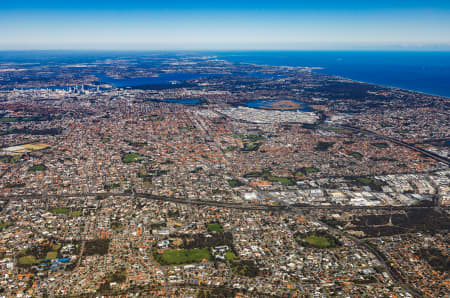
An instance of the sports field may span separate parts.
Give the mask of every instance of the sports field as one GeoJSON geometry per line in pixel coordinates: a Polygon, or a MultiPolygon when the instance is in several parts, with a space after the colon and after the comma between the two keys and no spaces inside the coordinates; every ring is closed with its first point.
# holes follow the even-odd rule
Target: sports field
{"type": "Polygon", "coordinates": [[[205,259],[206,260],[210,260],[211,256],[208,248],[204,248],[200,249],[194,248],[196,249],[173,249],[165,250],[162,254],[154,253],[154,257],[159,263],[163,265],[182,264],[198,263],[205,259]]]}

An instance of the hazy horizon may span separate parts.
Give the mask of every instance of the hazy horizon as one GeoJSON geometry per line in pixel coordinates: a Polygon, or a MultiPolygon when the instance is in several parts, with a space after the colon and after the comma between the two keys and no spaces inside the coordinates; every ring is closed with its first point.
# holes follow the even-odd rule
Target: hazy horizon
{"type": "Polygon", "coordinates": [[[450,5],[439,1],[378,1],[374,3],[363,3],[353,0],[338,1],[320,0],[313,3],[306,1],[279,1],[275,3],[268,1],[211,2],[199,0],[188,2],[175,0],[168,3],[155,3],[147,1],[86,1],[25,0],[19,3],[10,1],[0,4],[0,50],[193,50],[416,50],[427,51],[431,50],[450,51],[450,5]]]}

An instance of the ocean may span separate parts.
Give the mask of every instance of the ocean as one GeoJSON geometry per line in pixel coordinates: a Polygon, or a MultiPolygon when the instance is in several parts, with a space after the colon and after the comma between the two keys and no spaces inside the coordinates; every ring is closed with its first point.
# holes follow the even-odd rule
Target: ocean
{"type": "Polygon", "coordinates": [[[436,52],[364,51],[251,51],[239,52],[216,52],[219,58],[230,61],[248,63],[272,65],[322,67],[323,69],[313,71],[326,74],[339,76],[359,81],[411,90],[442,96],[450,97],[450,52],[436,52]]]}

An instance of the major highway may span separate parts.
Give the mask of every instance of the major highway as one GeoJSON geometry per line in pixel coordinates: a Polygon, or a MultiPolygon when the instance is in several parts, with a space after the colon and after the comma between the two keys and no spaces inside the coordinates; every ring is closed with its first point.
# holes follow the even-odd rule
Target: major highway
{"type": "MultiPolygon", "coordinates": [[[[301,210],[399,210],[428,209],[437,207],[435,206],[409,206],[405,205],[399,206],[391,206],[387,205],[375,206],[363,206],[341,205],[318,206],[308,205],[278,205],[256,204],[225,202],[206,200],[191,200],[150,194],[146,193],[123,192],[121,193],[82,193],[60,194],[55,194],[39,193],[23,195],[16,195],[0,196],[0,200],[13,201],[19,201],[25,199],[38,199],[61,198],[75,198],[98,197],[106,197],[111,196],[135,198],[145,198],[151,200],[177,203],[178,204],[185,204],[201,206],[206,206],[226,208],[246,210],[278,211],[301,210]]],[[[444,209],[449,209],[450,207],[444,207],[444,209]]]]}
{"type": "Polygon", "coordinates": [[[412,150],[423,154],[424,155],[447,165],[450,165],[450,159],[448,158],[434,153],[405,142],[391,137],[375,133],[375,132],[368,130],[348,125],[339,125],[337,126],[346,129],[371,135],[377,138],[387,140],[398,145],[406,147],[412,150]]]}

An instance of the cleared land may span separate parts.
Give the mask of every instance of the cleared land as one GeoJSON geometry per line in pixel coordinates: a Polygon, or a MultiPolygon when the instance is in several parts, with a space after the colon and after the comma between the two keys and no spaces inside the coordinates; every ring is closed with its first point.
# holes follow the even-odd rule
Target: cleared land
{"type": "Polygon", "coordinates": [[[49,210],[51,212],[55,214],[65,214],[69,213],[69,209],[67,208],[53,208],[49,210]]]}
{"type": "Polygon", "coordinates": [[[324,248],[330,247],[331,243],[324,237],[312,235],[307,237],[303,240],[305,241],[311,245],[315,247],[324,248]]]}
{"type": "Polygon", "coordinates": [[[32,265],[40,263],[41,260],[36,259],[34,256],[28,255],[27,256],[23,256],[18,259],[18,263],[21,265],[32,265]]]}
{"type": "Polygon", "coordinates": [[[236,259],[237,259],[237,257],[233,252],[229,251],[228,250],[225,254],[225,259],[228,261],[232,261],[236,259]]]}
{"type": "Polygon", "coordinates": [[[300,234],[302,233],[297,234],[295,238],[299,244],[305,247],[317,248],[321,249],[328,248],[333,248],[341,245],[340,244],[339,241],[331,235],[328,234],[324,232],[313,232],[315,233],[300,234]]]}
{"type": "Polygon", "coordinates": [[[293,185],[296,183],[289,177],[281,177],[272,175],[271,171],[270,169],[266,169],[260,172],[251,172],[244,175],[244,178],[256,178],[260,177],[263,178],[268,181],[273,182],[277,182],[287,186],[293,185]]]}
{"type": "Polygon", "coordinates": [[[56,258],[58,253],[56,252],[58,251],[51,251],[46,254],[46,259],[54,259],[56,258]]]}
{"type": "Polygon", "coordinates": [[[50,145],[42,143],[29,143],[31,144],[20,145],[23,147],[30,150],[41,150],[50,147],[50,145]]]}
{"type": "Polygon", "coordinates": [[[204,248],[200,249],[195,248],[193,249],[172,249],[166,250],[160,254],[155,252],[153,255],[156,261],[162,265],[183,264],[198,263],[205,259],[210,261],[211,256],[208,248],[204,248]]]}
{"type": "Polygon", "coordinates": [[[214,232],[221,232],[223,231],[223,227],[220,224],[216,223],[211,223],[210,225],[209,223],[207,227],[209,231],[214,232]]]}
{"type": "Polygon", "coordinates": [[[73,217],[77,217],[81,216],[82,212],[81,214],[81,211],[74,211],[70,213],[70,216],[73,217]]]}
{"type": "Polygon", "coordinates": [[[319,172],[319,169],[318,169],[314,167],[302,167],[296,171],[295,176],[303,176],[307,175],[311,173],[314,173],[319,172]]]}
{"type": "Polygon", "coordinates": [[[143,157],[138,154],[134,153],[128,153],[123,156],[123,162],[126,163],[130,163],[135,162],[142,159],[143,157]]]}
{"type": "Polygon", "coordinates": [[[258,108],[263,109],[287,110],[297,110],[305,107],[304,106],[304,105],[299,102],[291,100],[277,100],[275,101],[270,101],[265,104],[266,105],[262,105],[258,108]]]}
{"type": "Polygon", "coordinates": [[[47,169],[47,167],[45,165],[41,164],[39,165],[35,165],[29,168],[28,171],[32,172],[37,171],[43,171],[47,169]]]}

